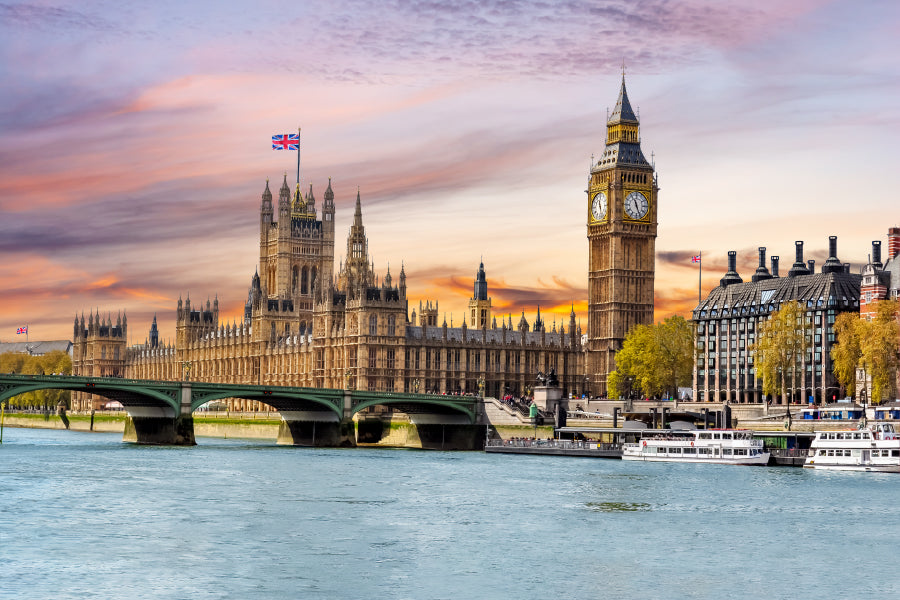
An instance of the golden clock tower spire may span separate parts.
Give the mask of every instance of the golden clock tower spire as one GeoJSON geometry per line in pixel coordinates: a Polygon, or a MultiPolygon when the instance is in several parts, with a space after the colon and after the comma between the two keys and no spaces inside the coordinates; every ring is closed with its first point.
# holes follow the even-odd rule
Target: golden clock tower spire
{"type": "Polygon", "coordinates": [[[653,324],[655,261],[655,239],[657,235],[657,183],[654,166],[648,163],[640,147],[639,121],[629,102],[623,74],[618,100],[608,119],[604,152],[591,167],[587,193],[587,235],[589,243],[589,305],[587,374],[591,381],[591,393],[605,395],[607,391],[607,377],[615,368],[615,354],[620,348],[627,332],[636,324],[653,324]]]}

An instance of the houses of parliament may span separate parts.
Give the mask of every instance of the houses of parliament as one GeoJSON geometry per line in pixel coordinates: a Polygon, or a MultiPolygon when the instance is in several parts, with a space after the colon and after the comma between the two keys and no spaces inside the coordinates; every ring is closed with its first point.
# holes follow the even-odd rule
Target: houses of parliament
{"type": "MultiPolygon", "coordinates": [[[[607,374],[614,369],[614,355],[634,323],[652,323],[657,186],[654,170],[641,153],[638,120],[630,105],[623,78],[616,107],[607,120],[605,151],[591,167],[585,204],[589,251],[587,343],[582,343],[582,332],[573,308],[568,319],[548,327],[538,311],[530,321],[523,312],[518,320],[494,316],[484,264],[477,266],[465,321],[456,327],[439,318],[438,300],[419,301],[418,307],[409,307],[405,268],[378,276],[370,259],[359,191],[347,240],[345,258],[335,271],[335,196],[330,179],[319,207],[311,185],[304,195],[298,182],[292,191],[285,177],[275,197],[267,182],[259,204],[259,263],[249,288],[242,321],[229,323],[220,322],[218,299],[197,304],[179,298],[175,312],[176,334],[173,342],[160,341],[155,317],[144,344],[127,346],[127,317],[103,318],[98,313],[74,319],[73,372],[78,375],[354,389],[390,392],[526,396],[539,372],[555,372],[565,395],[604,395],[607,374]]],[[[72,409],[96,409],[104,399],[76,392],[72,409]]],[[[267,410],[258,401],[230,399],[233,410],[267,410]]]]}

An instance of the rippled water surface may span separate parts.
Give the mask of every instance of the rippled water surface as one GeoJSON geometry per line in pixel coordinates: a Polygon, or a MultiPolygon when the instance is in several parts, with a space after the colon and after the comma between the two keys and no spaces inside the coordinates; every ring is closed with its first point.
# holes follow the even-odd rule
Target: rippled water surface
{"type": "Polygon", "coordinates": [[[0,455],[0,598],[150,598],[154,599],[433,598],[829,598],[900,597],[900,575],[894,565],[900,545],[900,475],[827,473],[794,468],[764,468],[425,451],[291,448],[240,440],[201,439],[194,448],[144,447],[122,443],[120,435],[5,428],[0,455]]]}

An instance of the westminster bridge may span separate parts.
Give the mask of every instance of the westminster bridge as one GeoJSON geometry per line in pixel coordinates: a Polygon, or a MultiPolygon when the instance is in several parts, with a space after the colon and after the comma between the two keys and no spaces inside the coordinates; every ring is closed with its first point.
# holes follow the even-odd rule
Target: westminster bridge
{"type": "Polygon", "coordinates": [[[383,406],[408,414],[425,447],[455,446],[462,449],[476,446],[484,429],[477,427],[479,398],[468,396],[452,396],[262,385],[227,384],[190,381],[160,381],[102,377],[1,374],[0,379],[0,404],[19,394],[41,390],[54,389],[95,394],[121,403],[128,415],[123,441],[145,444],[195,445],[192,413],[208,402],[229,398],[256,400],[271,406],[282,416],[277,443],[328,447],[356,445],[355,416],[372,407],[383,406]]]}

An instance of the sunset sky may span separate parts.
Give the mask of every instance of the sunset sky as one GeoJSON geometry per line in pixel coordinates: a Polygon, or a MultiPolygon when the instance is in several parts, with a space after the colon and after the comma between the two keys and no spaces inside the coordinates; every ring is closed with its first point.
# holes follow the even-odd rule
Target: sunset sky
{"type": "Polygon", "coordinates": [[[859,267],[890,226],[900,225],[900,117],[900,2],[662,0],[577,2],[467,1],[151,1],[0,2],[0,342],[24,341],[15,328],[27,325],[32,340],[71,339],[74,314],[127,312],[130,342],[143,342],[155,313],[164,339],[174,336],[174,309],[180,295],[197,302],[218,296],[224,321],[239,320],[258,258],[259,202],[267,179],[295,178],[296,153],[271,151],[270,135],[301,130],[301,178],[304,191],[312,183],[318,206],[331,176],[337,205],[336,263],[343,255],[358,188],[376,273],[407,271],[411,310],[421,299],[439,300],[441,313],[460,325],[479,262],[483,258],[496,315],[533,316],[538,304],[548,323],[568,315],[572,304],[586,329],[587,276],[586,187],[591,156],[602,154],[607,110],[616,104],[624,61],[629,98],[640,115],[643,153],[654,157],[659,177],[659,236],[657,240],[656,319],[689,312],[697,301],[698,271],[689,256],[703,252],[703,293],[719,283],[729,250],[738,250],[739,271],[747,280],[756,266],[758,245],[780,256],[783,273],[793,261],[795,240],[805,240],[807,258],[826,259],[829,235],[838,235],[838,258],[859,267]]]}

